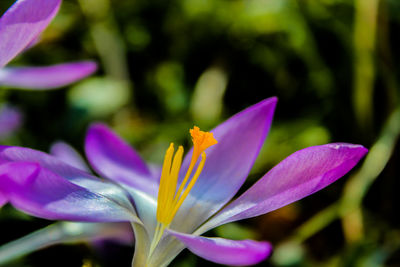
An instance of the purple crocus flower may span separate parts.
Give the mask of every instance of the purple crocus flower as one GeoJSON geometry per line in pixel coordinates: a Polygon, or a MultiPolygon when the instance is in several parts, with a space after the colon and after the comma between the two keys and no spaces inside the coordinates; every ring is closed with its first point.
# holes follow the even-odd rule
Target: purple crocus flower
{"type": "Polygon", "coordinates": [[[29,89],[48,89],[61,87],[85,77],[93,73],[97,68],[95,63],[87,61],[69,63],[43,67],[3,67],[19,54],[31,46],[35,44],[40,35],[56,15],[61,4],[61,0],[17,0],[3,15],[0,19],[0,85],[29,89]]]}
{"type": "Polygon", "coordinates": [[[271,252],[271,244],[263,241],[237,240],[199,236],[204,232],[223,224],[264,214],[303,198],[325,187],[349,172],[368,151],[363,146],[343,143],[337,143],[311,147],[296,152],[278,164],[238,198],[232,199],[244,182],[263,144],[270,127],[277,99],[269,98],[242,111],[221,124],[209,133],[200,131],[196,126],[191,132],[194,147],[183,159],[183,148],[179,147],[174,155],[174,144],[168,147],[161,173],[152,171],[149,167],[130,146],[103,124],[94,124],[89,128],[85,142],[85,152],[91,166],[103,179],[98,179],[82,169],[69,149],[65,150],[61,147],[53,151],[55,156],[23,147],[0,147],[0,190],[4,203],[8,201],[17,208],[32,215],[48,219],[93,222],[131,222],[135,235],[135,253],[132,266],[166,266],[186,247],[195,254],[208,260],[227,265],[252,265],[264,260],[271,252]]]}

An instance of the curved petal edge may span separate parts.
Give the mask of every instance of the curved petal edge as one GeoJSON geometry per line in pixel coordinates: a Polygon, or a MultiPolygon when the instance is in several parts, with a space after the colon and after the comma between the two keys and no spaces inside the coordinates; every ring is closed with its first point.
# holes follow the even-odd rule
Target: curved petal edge
{"type": "Polygon", "coordinates": [[[61,0],[38,0],[34,1],[24,0],[18,0],[6,11],[0,19],[0,69],[21,52],[34,41],[53,19],[59,10],[61,4],[61,0]]]}
{"type": "Polygon", "coordinates": [[[180,233],[170,230],[167,231],[183,243],[193,253],[205,259],[216,263],[234,266],[243,266],[256,264],[264,260],[269,257],[272,251],[272,247],[270,243],[265,241],[243,240],[232,240],[221,238],[214,238],[204,237],[180,233]]]}
{"type": "Polygon", "coordinates": [[[97,69],[97,64],[90,61],[80,61],[82,62],[77,62],[58,64],[50,66],[38,67],[6,67],[0,70],[0,85],[3,85],[15,88],[26,89],[41,90],[56,89],[78,81],[94,73],[97,69]]]}
{"type": "Polygon", "coordinates": [[[52,144],[50,150],[50,154],[58,158],[68,164],[76,168],[84,171],[90,173],[90,169],[80,154],[72,147],[68,144],[64,142],[60,141],[59,141],[52,144]]]}
{"type": "Polygon", "coordinates": [[[26,162],[9,162],[0,165],[0,190],[6,197],[13,206],[27,213],[35,216],[52,220],[65,220],[89,222],[108,222],[139,221],[135,214],[112,199],[108,198],[72,183],[60,176],[42,167],[38,163],[26,162]]]}
{"type": "Polygon", "coordinates": [[[295,152],[274,167],[249,189],[238,198],[223,209],[214,217],[201,227],[199,233],[226,223],[247,218],[258,216],[277,209],[303,198],[324,188],[343,176],[353,168],[364,156],[368,150],[360,145],[341,143],[334,143],[324,145],[311,147],[295,152]]]}
{"type": "Polygon", "coordinates": [[[147,165],[141,158],[138,153],[121,138],[105,125],[101,123],[95,123],[90,126],[85,139],[85,153],[90,164],[97,173],[112,180],[122,183],[140,191],[155,195],[157,191],[158,183],[155,177],[153,177],[147,165]]]}

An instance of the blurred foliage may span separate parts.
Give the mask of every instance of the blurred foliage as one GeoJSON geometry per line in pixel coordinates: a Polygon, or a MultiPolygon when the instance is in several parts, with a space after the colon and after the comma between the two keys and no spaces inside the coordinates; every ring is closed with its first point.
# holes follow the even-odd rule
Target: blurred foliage
{"type": "MultiPolygon", "coordinates": [[[[12,65],[40,65],[83,59],[95,59],[101,64],[96,75],[65,89],[47,92],[24,92],[2,87],[0,101],[11,103],[24,112],[24,125],[15,135],[1,142],[8,145],[22,145],[47,151],[53,141],[63,139],[82,151],[84,134],[88,125],[95,120],[106,121],[147,159],[159,165],[169,141],[190,146],[187,131],[193,124],[209,129],[235,113],[267,97],[277,95],[279,100],[271,133],[244,188],[248,187],[276,163],[295,151],[310,146],[330,142],[346,142],[359,143],[373,148],[364,165],[325,190],[294,204],[258,218],[219,228],[208,234],[236,238],[270,239],[277,249],[272,258],[259,266],[400,266],[400,217],[397,210],[399,203],[398,133],[395,109],[399,107],[397,79],[400,73],[399,60],[400,0],[172,0],[168,1],[64,0],[60,13],[43,35],[39,44],[13,61],[12,65]]],[[[108,246],[100,254],[86,245],[76,246],[58,246],[34,253],[18,261],[17,266],[54,266],[54,261],[62,257],[63,262],[56,261],[58,266],[116,266],[117,261],[122,266],[128,266],[133,248],[108,246]]],[[[4,229],[12,229],[1,235],[1,244],[12,240],[50,223],[20,215],[9,206],[1,210],[0,223],[4,229]]],[[[173,266],[216,266],[186,252],[178,257],[173,266]]],[[[1,0],[0,13],[4,12],[14,1],[1,0]]]]}

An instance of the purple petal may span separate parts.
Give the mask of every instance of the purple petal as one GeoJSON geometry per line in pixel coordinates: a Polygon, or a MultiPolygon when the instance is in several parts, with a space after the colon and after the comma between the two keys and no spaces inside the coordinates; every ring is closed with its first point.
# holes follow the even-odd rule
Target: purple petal
{"type": "Polygon", "coordinates": [[[97,68],[96,63],[88,61],[84,61],[80,62],[68,63],[42,67],[9,67],[0,69],[0,85],[3,85],[16,88],[31,89],[50,89],[62,87],[75,82],[92,74],[97,68]]]}
{"type": "Polygon", "coordinates": [[[136,219],[135,215],[128,210],[109,199],[76,185],[35,163],[13,162],[0,165],[0,188],[13,206],[29,214],[39,217],[54,220],[64,220],[96,222],[131,221],[136,219]]]}
{"type": "MultiPolygon", "coordinates": [[[[244,182],[264,142],[269,130],[278,98],[272,97],[258,103],[237,114],[212,130],[218,143],[210,148],[206,151],[207,157],[204,169],[192,190],[177,214],[176,221],[176,228],[183,232],[188,232],[192,231],[229,201],[236,193],[244,182]],[[189,211],[191,215],[189,219],[187,216],[189,211]]],[[[192,151],[190,151],[186,157],[182,168],[182,172],[187,170],[192,151]]],[[[185,175],[181,172],[180,178],[185,175]]]]}
{"type": "Polygon", "coordinates": [[[85,162],[81,155],[72,147],[66,143],[62,142],[56,142],[51,146],[50,150],[50,154],[58,158],[68,164],[76,168],[84,171],[90,173],[90,169],[85,162]]]}
{"type": "Polygon", "coordinates": [[[8,201],[7,197],[0,191],[0,207],[1,207],[7,203],[8,201]]]}
{"type": "Polygon", "coordinates": [[[41,40],[41,35],[38,36],[38,37],[33,40],[26,46],[22,52],[22,53],[30,49],[38,44],[41,40]]]}
{"type": "Polygon", "coordinates": [[[55,157],[40,151],[22,147],[0,146],[0,163],[8,162],[12,161],[19,162],[28,162],[39,163],[42,167],[47,169],[80,186],[85,186],[85,183],[90,183],[99,181],[99,179],[81,170],[74,167],[55,157]]]}
{"type": "Polygon", "coordinates": [[[119,186],[97,178],[88,173],[73,167],[71,165],[67,164],[55,157],[45,153],[27,148],[19,147],[14,147],[0,146],[0,163],[15,162],[25,162],[38,163],[42,169],[45,169],[80,187],[85,188],[92,192],[95,192],[115,202],[129,210],[133,208],[128,193],[119,186]]]}
{"type": "Polygon", "coordinates": [[[264,260],[272,253],[272,247],[270,243],[266,242],[259,242],[251,240],[239,240],[241,241],[218,238],[210,238],[169,231],[169,232],[181,241],[193,253],[205,259],[221,264],[235,266],[254,265],[264,260]]]}
{"type": "Polygon", "coordinates": [[[295,152],[277,165],[266,174],[248,190],[237,199],[226,207],[202,227],[202,231],[213,228],[219,225],[234,221],[261,215],[289,204],[316,192],[327,186],[341,177],[351,170],[367,152],[367,149],[360,145],[337,143],[311,147],[295,152]]]}
{"type": "Polygon", "coordinates": [[[4,139],[12,135],[15,131],[19,129],[22,123],[22,115],[18,108],[8,105],[4,105],[0,110],[0,139],[4,139]]]}
{"type": "Polygon", "coordinates": [[[62,0],[19,0],[14,3],[0,19],[0,68],[5,65],[22,51],[35,40],[38,36],[48,25],[57,13],[62,0]]]}
{"type": "Polygon", "coordinates": [[[161,165],[149,163],[148,166],[152,176],[153,177],[158,181],[160,179],[162,170],[162,166],[161,165]]]}
{"type": "Polygon", "coordinates": [[[101,175],[113,180],[123,183],[141,191],[149,193],[152,195],[156,194],[157,188],[156,179],[152,175],[147,165],[140,157],[130,146],[103,124],[95,123],[89,129],[85,141],[85,149],[86,155],[92,167],[101,175]]]}

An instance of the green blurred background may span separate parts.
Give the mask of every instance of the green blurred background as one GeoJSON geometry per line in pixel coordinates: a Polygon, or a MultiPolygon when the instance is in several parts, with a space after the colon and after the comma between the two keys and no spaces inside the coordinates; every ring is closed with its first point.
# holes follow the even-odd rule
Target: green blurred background
{"type": "MultiPolygon", "coordinates": [[[[189,146],[188,129],[194,124],[207,130],[246,107],[270,96],[278,96],[279,100],[271,132],[244,188],[248,187],[279,161],[299,149],[329,142],[348,142],[362,144],[371,149],[368,157],[352,172],[328,188],[301,201],[260,217],[220,227],[210,234],[235,239],[251,238],[271,241],[275,248],[273,257],[258,266],[400,266],[400,217],[398,211],[400,196],[397,138],[400,132],[400,108],[398,94],[400,27],[400,0],[172,0],[168,1],[154,0],[64,0],[61,10],[36,46],[13,61],[10,65],[44,65],[92,58],[99,63],[99,71],[94,75],[65,89],[43,92],[35,92],[1,88],[0,99],[19,107],[24,113],[24,125],[16,134],[1,143],[9,145],[21,145],[46,151],[54,141],[65,140],[82,152],[84,135],[87,127],[92,121],[104,121],[136,148],[146,160],[159,164],[170,141],[189,146]]],[[[11,266],[129,266],[134,248],[112,245],[96,249],[86,244],[57,246],[34,253],[9,265],[11,266]]],[[[13,240],[52,222],[25,216],[7,205],[0,214],[1,244],[13,240]]],[[[185,251],[173,262],[172,266],[216,266],[185,251]]],[[[0,0],[0,14],[4,12],[14,1],[0,0]]]]}

